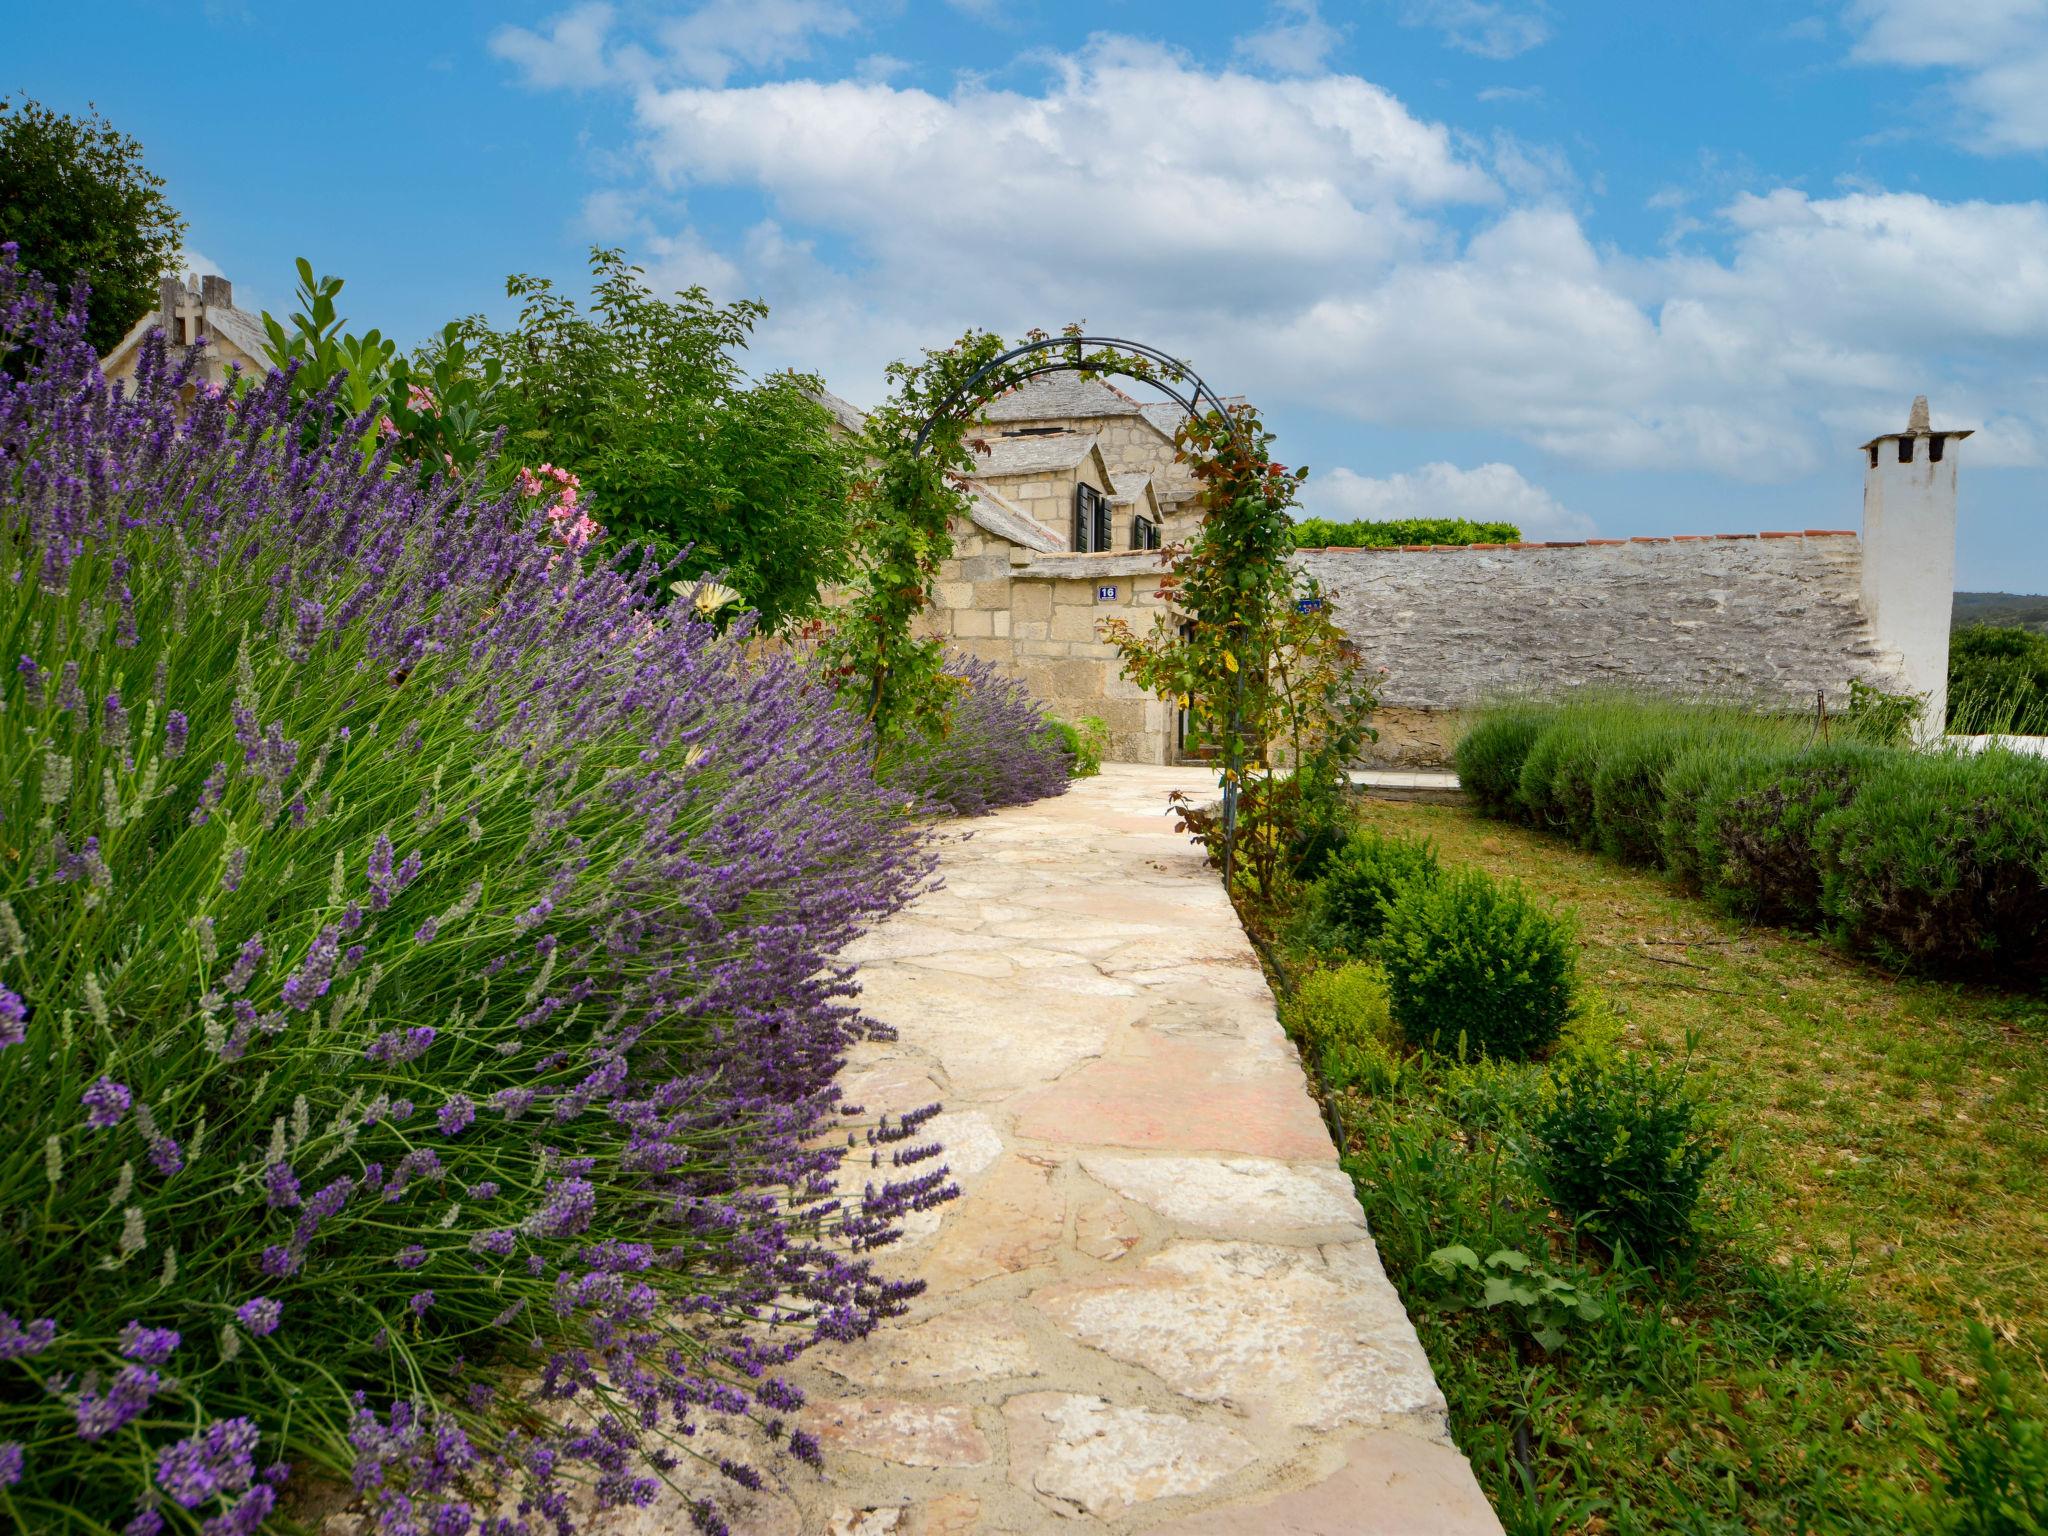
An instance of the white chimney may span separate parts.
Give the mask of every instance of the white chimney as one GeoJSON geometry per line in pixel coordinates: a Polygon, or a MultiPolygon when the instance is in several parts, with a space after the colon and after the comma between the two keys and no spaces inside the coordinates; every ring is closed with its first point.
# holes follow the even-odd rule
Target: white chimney
{"type": "Polygon", "coordinates": [[[1953,602],[1957,516],[1957,445],[1970,430],[1932,430],[1926,396],[1915,399],[1906,431],[1880,435],[1863,446],[1867,462],[1863,505],[1862,598],[1864,611],[1876,642],[1899,655],[1906,687],[1926,700],[1915,734],[1923,742],[1940,740],[1945,731],[1948,648],[1953,602]]]}

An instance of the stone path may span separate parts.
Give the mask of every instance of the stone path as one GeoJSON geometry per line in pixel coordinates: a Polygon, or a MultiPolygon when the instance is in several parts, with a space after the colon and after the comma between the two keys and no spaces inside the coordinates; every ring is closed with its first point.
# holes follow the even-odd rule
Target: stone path
{"type": "MultiPolygon", "coordinates": [[[[801,1418],[824,1441],[826,1471],[753,1498],[730,1516],[744,1536],[1013,1536],[1052,1531],[1204,1536],[1476,1536],[1501,1529],[1446,1430],[1444,1401],[1367,1232],[1254,955],[1213,873],[1162,812],[1169,788],[1214,789],[1197,771],[1113,766],[1060,797],[947,830],[942,885],[856,946],[867,1008],[901,1035],[856,1055],[847,1090],[872,1113],[943,1100],[947,1111],[931,1124],[964,1196],[918,1218],[887,1263],[929,1282],[911,1313],[858,1344],[812,1352],[799,1375],[811,1399],[801,1418]]],[[[682,1531],[677,1510],[627,1515],[620,1530],[682,1531]]]]}

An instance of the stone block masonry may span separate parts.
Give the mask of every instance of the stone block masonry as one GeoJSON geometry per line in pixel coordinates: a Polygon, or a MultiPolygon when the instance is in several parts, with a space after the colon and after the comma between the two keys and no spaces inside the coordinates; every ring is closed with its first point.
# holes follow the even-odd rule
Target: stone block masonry
{"type": "Polygon", "coordinates": [[[1822,692],[1833,708],[1845,704],[1851,678],[1894,690],[1904,686],[1900,656],[1879,641],[1862,602],[1863,548],[1853,533],[1813,530],[1799,533],[1588,541],[1566,544],[1303,551],[1295,558],[1330,591],[1334,616],[1367,658],[1383,668],[1382,745],[1373,761],[1394,764],[1442,761],[1459,710],[1507,697],[1562,699],[1603,688],[1810,708],[1822,692]]]}
{"type": "MultiPolygon", "coordinates": [[[[742,1501],[731,1524],[739,1536],[1150,1534],[1161,1536],[1497,1536],[1500,1526],[1446,1429],[1444,1399],[1379,1259],[1250,946],[1213,872],[1162,812],[1169,788],[1215,791],[1198,771],[1115,766],[1061,795],[944,833],[941,886],[853,946],[864,1007],[898,1038],[858,1049],[843,1086],[870,1114],[944,1101],[931,1130],[963,1197],[917,1217],[882,1265],[928,1283],[909,1316],[858,1342],[813,1351],[798,1370],[810,1403],[796,1416],[824,1442],[828,1470],[742,1501]]],[[[620,1512],[607,1532],[651,1536],[687,1526],[667,1489],[652,1509],[620,1512]]],[[[878,1175],[863,1162],[846,1170],[851,1189],[878,1175]]]]}

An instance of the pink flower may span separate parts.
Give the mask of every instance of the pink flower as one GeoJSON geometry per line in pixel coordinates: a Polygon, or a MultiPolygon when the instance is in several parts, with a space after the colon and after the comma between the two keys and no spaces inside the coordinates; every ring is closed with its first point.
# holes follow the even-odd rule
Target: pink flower
{"type": "Polygon", "coordinates": [[[437,412],[438,405],[430,390],[418,384],[410,384],[408,388],[408,406],[412,411],[422,414],[431,414],[437,412]]]}

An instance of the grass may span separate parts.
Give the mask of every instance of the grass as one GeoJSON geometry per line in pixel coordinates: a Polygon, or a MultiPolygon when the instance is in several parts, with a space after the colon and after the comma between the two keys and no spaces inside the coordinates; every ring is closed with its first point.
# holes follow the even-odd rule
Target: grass
{"type": "Polygon", "coordinates": [[[1677,892],[1668,882],[1455,807],[1364,802],[1358,819],[1382,831],[1433,838],[1444,863],[1512,877],[1579,916],[1580,972],[1598,997],[1581,1048],[1618,1047],[1689,1062],[1729,1149],[1711,1184],[1704,1238],[1694,1256],[1658,1275],[1578,1240],[1545,1209],[1517,1155],[1517,1107],[1541,1089],[1542,1067],[1429,1063],[1392,1095],[1334,1094],[1352,1171],[1391,1274],[1410,1306],[1452,1405],[1453,1428],[1511,1531],[1884,1531],[1946,1528],[1920,1423],[1927,1401],[1894,1351],[1914,1357],[1934,1385],[1975,1386],[1966,1327],[1982,1321],[2039,1403],[2048,1314],[2048,1005],[2013,993],[1896,977],[1796,933],[1746,927],[1677,892]],[[1554,1353],[1536,1348],[1491,1312],[1445,1310],[1424,1260],[1451,1242],[1520,1248],[1597,1287],[1610,1306],[1554,1353]]]}

